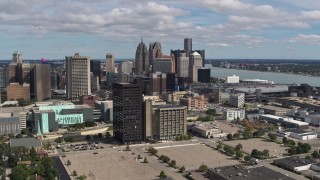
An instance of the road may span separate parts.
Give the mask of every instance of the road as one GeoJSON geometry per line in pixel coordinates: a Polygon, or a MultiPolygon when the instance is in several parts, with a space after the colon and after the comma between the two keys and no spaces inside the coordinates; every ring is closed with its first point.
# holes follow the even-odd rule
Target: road
{"type": "Polygon", "coordinates": [[[59,157],[55,156],[56,157],[50,157],[54,160],[55,164],[55,167],[58,171],[59,172],[58,179],[59,180],[71,180],[70,176],[69,175],[64,166],[59,157]]]}

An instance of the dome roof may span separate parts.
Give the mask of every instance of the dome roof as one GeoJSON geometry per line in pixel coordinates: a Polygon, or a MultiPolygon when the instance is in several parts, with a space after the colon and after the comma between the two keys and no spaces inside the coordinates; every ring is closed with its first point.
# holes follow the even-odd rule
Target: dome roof
{"type": "Polygon", "coordinates": [[[190,55],[196,56],[197,55],[202,56],[197,52],[196,51],[194,52],[190,55]]]}

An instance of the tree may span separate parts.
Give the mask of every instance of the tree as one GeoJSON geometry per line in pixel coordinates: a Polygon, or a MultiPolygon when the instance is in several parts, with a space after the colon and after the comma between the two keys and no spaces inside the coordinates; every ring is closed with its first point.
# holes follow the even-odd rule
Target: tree
{"type": "Polygon", "coordinates": [[[110,132],[106,132],[105,136],[106,134],[106,138],[112,137],[111,136],[110,132]]]}
{"type": "Polygon", "coordinates": [[[58,143],[62,143],[63,142],[63,138],[61,137],[59,137],[55,139],[54,142],[58,143]]]}
{"type": "Polygon", "coordinates": [[[33,146],[30,150],[29,154],[31,157],[34,162],[37,158],[37,153],[34,147],[33,146]]]}
{"type": "Polygon", "coordinates": [[[85,139],[88,141],[91,140],[91,135],[86,135],[85,139]]]}
{"type": "Polygon", "coordinates": [[[142,158],[140,154],[138,154],[137,159],[142,159],[142,158]]]}
{"type": "Polygon", "coordinates": [[[102,133],[98,133],[98,138],[101,139],[103,137],[102,133]]]}
{"type": "Polygon", "coordinates": [[[242,135],[244,139],[248,139],[252,137],[252,135],[251,131],[247,130],[246,130],[244,131],[243,131],[242,135]]]}
{"type": "Polygon", "coordinates": [[[317,159],[318,157],[319,159],[320,155],[318,151],[316,150],[314,150],[312,154],[312,157],[317,159]]]}
{"type": "Polygon", "coordinates": [[[185,167],[183,166],[181,167],[180,167],[179,171],[180,173],[184,173],[185,171],[185,167]]]}
{"type": "Polygon", "coordinates": [[[29,171],[26,165],[22,165],[20,164],[18,165],[13,168],[12,167],[11,175],[12,179],[17,180],[23,180],[27,179],[27,178],[30,174],[29,175],[29,171]]]}
{"type": "Polygon", "coordinates": [[[144,159],[143,163],[148,163],[148,161],[146,157],[144,157],[144,159]]]}
{"type": "Polygon", "coordinates": [[[152,154],[153,155],[157,154],[158,151],[154,148],[153,147],[149,147],[148,152],[152,154]]]}
{"type": "Polygon", "coordinates": [[[275,134],[271,133],[269,133],[268,136],[269,137],[271,141],[275,141],[277,138],[277,136],[275,134]]]}
{"type": "Polygon", "coordinates": [[[201,172],[206,172],[208,169],[207,165],[203,164],[197,169],[201,172]]]}
{"type": "Polygon", "coordinates": [[[169,163],[170,159],[168,156],[163,156],[163,162],[165,163],[169,163]]]}
{"type": "Polygon", "coordinates": [[[236,144],[235,150],[238,151],[239,151],[243,148],[241,143],[240,142],[237,146],[236,144]]]}
{"type": "Polygon", "coordinates": [[[69,166],[71,165],[71,161],[69,160],[67,160],[66,165],[69,166]]]}
{"type": "Polygon", "coordinates": [[[266,158],[270,157],[269,156],[269,150],[266,149],[262,151],[263,156],[266,158]]]}
{"type": "Polygon", "coordinates": [[[86,175],[82,175],[76,178],[78,180],[83,180],[87,179],[87,176],[86,175]]]}
{"type": "Polygon", "coordinates": [[[74,170],[73,169],[72,176],[77,176],[77,172],[78,171],[74,170]]]}
{"type": "Polygon", "coordinates": [[[233,139],[239,139],[240,138],[240,134],[236,133],[233,134],[233,139]]]}
{"type": "Polygon", "coordinates": [[[243,153],[240,151],[236,151],[236,157],[237,159],[241,159],[243,157],[243,153]]]}
{"type": "Polygon", "coordinates": [[[251,160],[251,157],[249,156],[245,156],[244,159],[247,163],[248,162],[251,160]]]}
{"type": "Polygon", "coordinates": [[[164,171],[161,171],[159,177],[162,178],[167,178],[167,176],[164,171]]]}
{"type": "Polygon", "coordinates": [[[169,164],[169,166],[175,168],[176,166],[176,161],[175,160],[171,160],[169,164]]]}
{"type": "Polygon", "coordinates": [[[232,134],[228,134],[227,137],[228,140],[232,140],[233,138],[232,134]]]}
{"type": "Polygon", "coordinates": [[[24,136],[22,134],[18,134],[14,137],[18,138],[22,138],[24,136]]]}
{"type": "Polygon", "coordinates": [[[129,146],[129,144],[127,144],[126,149],[126,151],[131,151],[131,150],[129,146]]]}
{"type": "Polygon", "coordinates": [[[288,138],[287,137],[283,137],[282,141],[284,145],[285,143],[285,146],[288,142],[288,138]]]}
{"type": "Polygon", "coordinates": [[[216,148],[218,149],[218,150],[222,148],[222,145],[220,144],[218,144],[216,148]]]}
{"type": "Polygon", "coordinates": [[[70,136],[69,137],[65,137],[65,142],[74,142],[74,137],[70,136]]]}

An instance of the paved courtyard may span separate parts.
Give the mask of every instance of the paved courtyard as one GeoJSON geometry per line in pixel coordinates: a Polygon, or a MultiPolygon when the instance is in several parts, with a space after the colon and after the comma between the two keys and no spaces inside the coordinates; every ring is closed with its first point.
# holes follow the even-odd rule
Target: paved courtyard
{"type": "Polygon", "coordinates": [[[243,147],[243,151],[249,154],[251,154],[251,151],[254,149],[258,149],[256,150],[262,151],[265,149],[269,150],[269,153],[270,157],[275,156],[277,157],[287,153],[286,149],[288,149],[288,147],[281,146],[280,144],[276,144],[275,142],[270,142],[263,139],[257,138],[251,138],[253,139],[242,140],[238,140],[226,141],[223,143],[233,147],[240,143],[243,147]]]}

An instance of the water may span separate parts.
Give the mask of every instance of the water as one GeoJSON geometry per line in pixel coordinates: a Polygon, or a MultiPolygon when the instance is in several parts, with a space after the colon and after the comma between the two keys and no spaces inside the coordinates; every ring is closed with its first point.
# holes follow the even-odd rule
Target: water
{"type": "Polygon", "coordinates": [[[289,74],[271,72],[267,72],[251,71],[246,70],[228,69],[224,68],[214,67],[210,64],[206,64],[205,67],[211,69],[211,77],[214,77],[225,78],[229,76],[235,75],[240,77],[240,79],[260,79],[272,81],[277,84],[291,84],[295,83],[299,85],[302,84],[308,84],[312,86],[320,87],[320,77],[302,76],[301,75],[289,74]]]}

